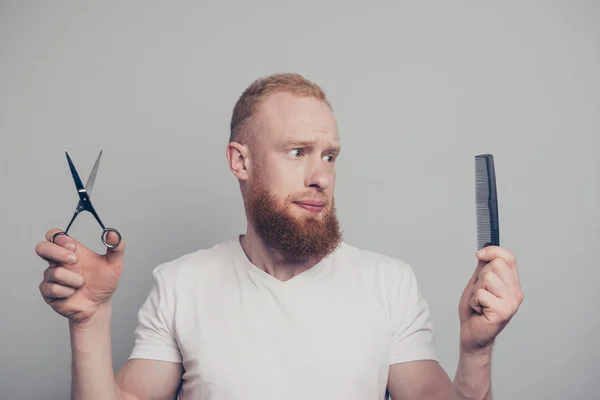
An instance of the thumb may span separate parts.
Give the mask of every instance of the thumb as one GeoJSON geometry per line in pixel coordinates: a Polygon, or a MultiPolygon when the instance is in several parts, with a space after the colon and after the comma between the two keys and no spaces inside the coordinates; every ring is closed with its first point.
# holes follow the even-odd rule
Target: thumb
{"type": "MultiPolygon", "coordinates": [[[[105,256],[107,261],[112,264],[121,263],[123,259],[125,247],[125,242],[121,237],[121,241],[117,247],[113,248],[107,248],[105,256]]],[[[111,245],[115,245],[119,240],[119,236],[116,232],[110,231],[106,237],[106,242],[111,245]]]]}

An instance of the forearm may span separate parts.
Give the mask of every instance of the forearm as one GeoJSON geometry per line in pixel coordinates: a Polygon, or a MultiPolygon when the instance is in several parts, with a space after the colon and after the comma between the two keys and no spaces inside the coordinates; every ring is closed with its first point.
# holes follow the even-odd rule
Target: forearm
{"type": "Polygon", "coordinates": [[[71,398],[79,400],[122,400],[122,395],[115,381],[112,362],[111,339],[111,307],[109,303],[98,311],[91,320],[81,324],[69,323],[72,355],[72,389],[71,398]]]}
{"type": "Polygon", "coordinates": [[[491,348],[477,353],[469,353],[462,350],[460,352],[459,361],[452,387],[451,400],[492,400],[491,387],[491,364],[492,352],[491,348]]]}

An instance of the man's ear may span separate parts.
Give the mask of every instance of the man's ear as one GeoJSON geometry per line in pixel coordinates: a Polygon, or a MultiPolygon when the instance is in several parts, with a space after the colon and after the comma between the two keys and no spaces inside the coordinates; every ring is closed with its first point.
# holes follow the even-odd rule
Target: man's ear
{"type": "Polygon", "coordinates": [[[244,181],[248,179],[248,163],[249,161],[248,156],[249,154],[248,147],[239,143],[235,142],[231,142],[227,144],[226,154],[230,169],[235,176],[239,179],[244,181]]]}

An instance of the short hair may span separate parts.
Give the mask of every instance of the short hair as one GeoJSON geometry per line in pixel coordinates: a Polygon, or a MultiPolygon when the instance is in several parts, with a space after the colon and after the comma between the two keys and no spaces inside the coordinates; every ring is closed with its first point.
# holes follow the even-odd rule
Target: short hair
{"type": "Polygon", "coordinates": [[[321,87],[313,82],[296,73],[279,73],[262,77],[257,79],[248,86],[237,101],[233,110],[230,126],[230,142],[234,141],[244,144],[249,140],[252,134],[251,124],[253,117],[257,114],[259,107],[266,98],[271,95],[276,93],[285,92],[299,96],[316,98],[326,104],[329,109],[332,109],[331,105],[321,87]]]}

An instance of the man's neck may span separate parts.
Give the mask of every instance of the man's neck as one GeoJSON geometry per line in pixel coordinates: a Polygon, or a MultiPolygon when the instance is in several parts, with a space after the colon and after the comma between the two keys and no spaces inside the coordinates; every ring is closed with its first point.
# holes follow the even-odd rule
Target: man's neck
{"type": "Polygon", "coordinates": [[[286,281],[298,275],[314,266],[319,260],[312,257],[305,261],[292,261],[288,260],[276,251],[268,247],[262,239],[250,225],[246,234],[240,237],[240,244],[246,255],[252,264],[264,271],[270,275],[281,281],[286,281]]]}

